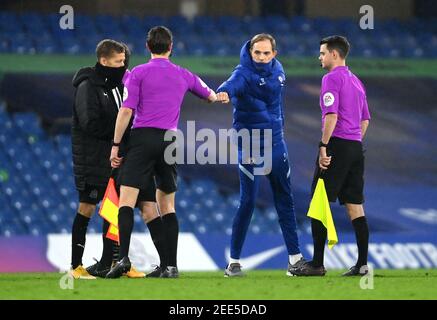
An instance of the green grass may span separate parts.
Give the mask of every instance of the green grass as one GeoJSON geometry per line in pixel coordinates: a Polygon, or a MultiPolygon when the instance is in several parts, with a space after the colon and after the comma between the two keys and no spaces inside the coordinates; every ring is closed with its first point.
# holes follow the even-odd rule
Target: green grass
{"type": "Polygon", "coordinates": [[[199,299],[203,300],[216,299],[253,299],[257,300],[272,299],[420,299],[437,299],[437,269],[422,270],[376,270],[373,280],[374,289],[364,290],[360,288],[360,278],[348,278],[340,277],[341,272],[337,270],[330,271],[325,277],[314,277],[302,278],[285,276],[285,271],[277,270],[249,271],[245,278],[224,278],[222,272],[182,272],[180,279],[132,279],[124,278],[112,280],[101,279],[93,280],[74,280],[74,289],[61,290],[59,284],[62,274],[58,273],[6,273],[0,274],[0,299],[159,299],[182,300],[199,299]]]}

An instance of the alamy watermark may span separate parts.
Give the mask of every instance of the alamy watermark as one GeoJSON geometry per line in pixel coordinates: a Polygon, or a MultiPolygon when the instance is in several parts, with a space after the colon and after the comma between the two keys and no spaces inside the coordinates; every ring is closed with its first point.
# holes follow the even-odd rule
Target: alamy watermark
{"type": "Polygon", "coordinates": [[[374,288],[374,270],[372,266],[365,265],[360,268],[360,274],[364,274],[360,279],[360,288],[364,290],[373,290],[374,288]]]}
{"type": "Polygon", "coordinates": [[[64,275],[59,279],[59,285],[60,289],[65,290],[74,290],[74,278],[70,271],[64,272],[61,271],[60,273],[64,275]]]}
{"type": "Polygon", "coordinates": [[[272,166],[272,129],[241,129],[237,131],[236,129],[218,129],[218,138],[215,130],[207,128],[202,128],[196,132],[195,121],[187,121],[187,126],[186,135],[180,130],[174,131],[168,130],[164,137],[164,141],[174,141],[165,149],[164,158],[167,164],[240,164],[253,165],[253,175],[267,175],[271,172],[272,166]],[[196,147],[197,142],[202,143],[196,147]]]}
{"type": "Polygon", "coordinates": [[[74,29],[74,10],[72,6],[70,5],[62,5],[59,10],[59,13],[64,15],[60,18],[59,23],[59,27],[63,30],[70,30],[74,29]]]}
{"type": "Polygon", "coordinates": [[[359,12],[359,13],[364,15],[360,18],[359,25],[362,30],[372,29],[373,31],[374,27],[374,10],[372,6],[370,5],[364,5],[360,7],[359,12]]]}

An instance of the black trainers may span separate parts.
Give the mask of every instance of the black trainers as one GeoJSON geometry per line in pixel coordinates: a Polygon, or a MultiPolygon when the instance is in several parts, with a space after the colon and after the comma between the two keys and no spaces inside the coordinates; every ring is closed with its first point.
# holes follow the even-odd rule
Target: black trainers
{"type": "Polygon", "coordinates": [[[147,274],[146,273],[146,278],[158,278],[160,277],[163,270],[164,269],[159,266],[155,266],[154,270],[153,270],[147,274]]]}
{"type": "Polygon", "coordinates": [[[168,266],[161,272],[160,277],[161,278],[178,278],[179,276],[178,270],[177,267],[169,266],[168,266]]]}
{"type": "Polygon", "coordinates": [[[246,275],[242,272],[240,263],[231,263],[225,268],[224,275],[226,277],[241,277],[246,275]]]}
{"type": "Polygon", "coordinates": [[[124,258],[115,264],[108,273],[107,272],[106,278],[120,278],[123,274],[128,272],[131,268],[131,263],[128,257],[124,257],[124,258]]]}
{"type": "Polygon", "coordinates": [[[99,261],[95,259],[96,263],[86,268],[87,272],[93,276],[103,278],[105,278],[107,274],[110,270],[111,269],[110,266],[106,268],[102,266],[100,262],[99,261]]]}
{"type": "Polygon", "coordinates": [[[290,264],[290,262],[288,262],[288,266],[286,274],[288,276],[295,276],[294,272],[298,269],[302,267],[306,262],[306,260],[302,257],[301,259],[294,264],[290,264]]]}
{"type": "Polygon", "coordinates": [[[324,276],[326,273],[326,269],[322,266],[318,267],[314,267],[311,262],[305,262],[298,268],[289,270],[292,275],[299,276],[324,276]]]}
{"type": "Polygon", "coordinates": [[[363,276],[367,274],[369,270],[367,265],[364,265],[360,267],[355,265],[356,266],[353,266],[346,272],[341,275],[344,276],[363,276]]]}

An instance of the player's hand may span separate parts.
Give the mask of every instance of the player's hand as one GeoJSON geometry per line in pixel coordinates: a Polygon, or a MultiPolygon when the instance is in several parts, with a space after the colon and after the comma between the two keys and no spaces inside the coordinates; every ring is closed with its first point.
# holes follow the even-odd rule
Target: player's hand
{"type": "Polygon", "coordinates": [[[117,146],[113,146],[111,150],[110,160],[112,169],[113,168],[117,168],[120,167],[121,163],[123,158],[118,156],[119,147],[117,146]]]}
{"type": "Polygon", "coordinates": [[[321,147],[319,153],[319,167],[324,170],[328,169],[329,164],[330,165],[332,156],[327,156],[326,149],[326,147],[321,147]]]}
{"type": "Polygon", "coordinates": [[[217,93],[217,101],[220,102],[225,103],[229,103],[230,99],[229,100],[229,96],[227,92],[221,92],[217,93]]]}

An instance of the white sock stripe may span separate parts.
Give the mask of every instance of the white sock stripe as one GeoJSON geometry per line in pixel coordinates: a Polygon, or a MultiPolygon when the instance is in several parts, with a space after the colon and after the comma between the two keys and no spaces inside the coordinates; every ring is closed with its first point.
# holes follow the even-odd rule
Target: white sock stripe
{"type": "Polygon", "coordinates": [[[291,168],[290,167],[287,173],[287,179],[289,177],[291,172],[291,168]]]}

